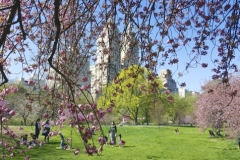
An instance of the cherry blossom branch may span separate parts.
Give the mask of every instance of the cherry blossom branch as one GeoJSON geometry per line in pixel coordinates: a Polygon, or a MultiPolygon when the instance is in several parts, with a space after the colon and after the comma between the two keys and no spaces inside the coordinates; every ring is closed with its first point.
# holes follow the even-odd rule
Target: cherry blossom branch
{"type": "Polygon", "coordinates": [[[21,10],[20,0],[16,0],[18,1],[16,2],[18,7],[17,9],[18,11],[18,22],[19,22],[22,33],[23,39],[25,40],[26,39],[26,35],[27,35],[25,32],[24,28],[23,27],[22,21],[21,10]]]}

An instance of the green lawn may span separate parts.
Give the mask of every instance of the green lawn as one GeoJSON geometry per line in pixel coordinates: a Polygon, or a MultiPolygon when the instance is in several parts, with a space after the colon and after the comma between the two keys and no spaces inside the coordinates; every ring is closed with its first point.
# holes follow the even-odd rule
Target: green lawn
{"type": "MultiPolygon", "coordinates": [[[[107,160],[111,159],[118,160],[236,160],[240,158],[240,151],[238,148],[236,140],[231,140],[220,138],[210,138],[208,132],[203,133],[198,130],[200,129],[193,127],[178,127],[180,132],[178,135],[174,132],[175,127],[165,126],[161,127],[147,126],[125,126],[121,127],[118,127],[118,133],[122,133],[122,139],[126,141],[125,147],[120,148],[118,147],[104,146],[104,150],[101,156],[91,156],[84,154],[83,147],[80,139],[75,129],[67,128],[61,131],[65,137],[71,137],[72,132],[73,143],[72,141],[73,148],[80,148],[80,154],[76,156],[73,155],[73,151],[61,150],[55,148],[59,146],[60,140],[59,135],[50,139],[50,143],[46,144],[42,147],[36,147],[30,150],[26,149],[26,145],[22,147],[26,150],[26,154],[29,155],[31,160],[75,160],[79,159],[90,160],[107,160]]],[[[30,127],[26,128],[21,133],[27,132],[30,133],[32,128],[30,127]]],[[[24,159],[24,156],[18,156],[13,159],[24,159]]],[[[107,132],[109,126],[103,126],[104,131],[107,132]]],[[[94,137],[95,144],[97,142],[97,133],[94,137]]],[[[51,130],[59,130],[56,127],[51,130]]],[[[40,140],[43,140],[43,136],[40,136],[40,140]]]]}

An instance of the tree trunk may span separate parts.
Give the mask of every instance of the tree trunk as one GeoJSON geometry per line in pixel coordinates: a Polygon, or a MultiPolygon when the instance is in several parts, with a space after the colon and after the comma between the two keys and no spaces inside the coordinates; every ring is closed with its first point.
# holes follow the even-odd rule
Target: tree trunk
{"type": "Polygon", "coordinates": [[[26,119],[23,115],[23,125],[26,126],[27,126],[27,117],[26,119]]]}
{"type": "Polygon", "coordinates": [[[137,125],[137,117],[135,117],[134,120],[134,125],[137,125]]]}
{"type": "Polygon", "coordinates": [[[146,124],[149,125],[149,116],[147,112],[145,112],[146,124]]]}
{"type": "Polygon", "coordinates": [[[133,125],[137,125],[138,123],[137,124],[138,120],[138,108],[135,113],[134,122],[135,124],[133,125]]]}

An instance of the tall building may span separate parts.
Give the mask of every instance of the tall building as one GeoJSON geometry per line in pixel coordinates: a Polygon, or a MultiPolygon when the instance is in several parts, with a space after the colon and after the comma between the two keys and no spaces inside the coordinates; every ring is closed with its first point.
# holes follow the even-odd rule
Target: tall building
{"type": "Polygon", "coordinates": [[[186,88],[184,87],[182,87],[178,89],[179,95],[181,98],[187,97],[186,96],[187,92],[188,92],[186,88]]]}
{"type": "Polygon", "coordinates": [[[94,65],[90,67],[91,73],[91,83],[92,87],[91,92],[94,98],[96,98],[95,90],[99,90],[110,82],[118,75],[122,68],[124,68],[134,64],[138,63],[138,44],[134,34],[130,25],[124,35],[121,36],[117,27],[111,20],[106,23],[106,24],[98,38],[97,43],[97,57],[96,61],[94,65]],[[120,38],[123,37],[122,39],[120,38]]]}
{"type": "Polygon", "coordinates": [[[138,64],[139,55],[138,54],[139,50],[138,45],[138,41],[135,36],[135,34],[132,30],[132,28],[130,24],[129,25],[125,34],[123,35],[121,49],[121,64],[123,68],[127,67],[131,65],[138,64]]]}
{"type": "Polygon", "coordinates": [[[184,87],[177,88],[176,81],[172,78],[172,74],[171,70],[167,69],[163,69],[162,71],[161,69],[159,76],[162,81],[164,85],[165,89],[169,89],[172,93],[178,93],[181,98],[187,97],[186,96],[187,94],[196,95],[200,94],[198,92],[190,91],[188,90],[184,87]]]}
{"type": "Polygon", "coordinates": [[[169,89],[172,93],[174,93],[178,92],[178,87],[177,89],[176,81],[172,78],[172,74],[171,70],[167,69],[163,69],[162,71],[161,69],[159,76],[163,83],[165,87],[165,89],[169,89]]]}
{"type": "Polygon", "coordinates": [[[92,87],[91,91],[93,96],[95,95],[95,90],[101,88],[113,79],[119,72],[121,68],[120,60],[121,56],[120,51],[120,40],[119,31],[112,21],[111,20],[105,24],[105,26],[102,31],[97,40],[97,58],[95,64],[95,65],[90,67],[91,73],[91,83],[92,87]]]}

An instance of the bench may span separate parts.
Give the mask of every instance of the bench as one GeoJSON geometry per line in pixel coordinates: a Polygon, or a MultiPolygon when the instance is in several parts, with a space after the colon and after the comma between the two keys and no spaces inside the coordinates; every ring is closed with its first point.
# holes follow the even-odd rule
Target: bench
{"type": "Polygon", "coordinates": [[[219,129],[216,131],[216,135],[219,137],[223,137],[222,136],[219,129]]]}
{"type": "Polygon", "coordinates": [[[211,130],[209,130],[209,133],[211,138],[214,137],[215,137],[215,135],[213,131],[211,130]]]}

